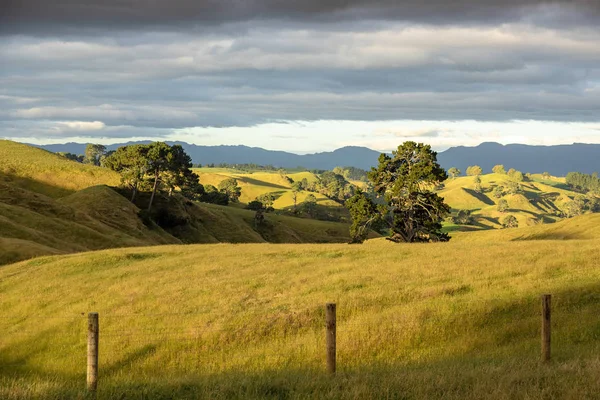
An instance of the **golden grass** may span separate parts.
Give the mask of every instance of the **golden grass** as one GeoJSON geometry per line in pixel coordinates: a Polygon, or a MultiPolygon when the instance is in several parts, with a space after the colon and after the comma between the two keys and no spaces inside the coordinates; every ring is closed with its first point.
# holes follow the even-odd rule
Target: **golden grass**
{"type": "Polygon", "coordinates": [[[49,256],[0,268],[0,335],[0,398],[81,398],[85,380],[85,312],[99,311],[101,326],[101,368],[99,398],[331,398],[500,399],[593,398],[600,390],[600,327],[597,322],[600,287],[598,239],[569,241],[483,241],[475,246],[468,241],[421,245],[398,245],[379,239],[360,245],[323,245],[223,244],[121,249],[65,256],[49,256]],[[326,377],[324,363],[324,302],[338,303],[338,377],[326,377]],[[539,294],[553,293],[554,361],[548,365],[539,364],[539,294]]]}
{"type": "Polygon", "coordinates": [[[28,190],[46,195],[55,198],[63,197],[75,191],[101,184],[115,186],[119,184],[120,180],[119,174],[108,169],[74,162],[42,149],[6,140],[0,140],[0,181],[4,181],[28,190]]]}
{"type": "MultiPolygon", "coordinates": [[[[254,200],[261,195],[271,193],[275,194],[277,198],[273,206],[277,209],[286,209],[294,206],[294,204],[290,182],[276,172],[262,172],[244,173],[231,169],[205,168],[197,168],[193,171],[198,173],[202,184],[210,184],[216,187],[222,181],[232,177],[237,179],[238,183],[242,190],[240,200],[244,204],[254,200]]],[[[312,172],[299,172],[286,175],[296,181],[300,181],[305,178],[310,182],[314,182],[318,178],[312,172]]],[[[339,208],[340,204],[330,200],[326,196],[319,194],[314,194],[320,204],[339,208]]],[[[303,202],[310,192],[302,192],[298,193],[297,204],[303,202]]]]}

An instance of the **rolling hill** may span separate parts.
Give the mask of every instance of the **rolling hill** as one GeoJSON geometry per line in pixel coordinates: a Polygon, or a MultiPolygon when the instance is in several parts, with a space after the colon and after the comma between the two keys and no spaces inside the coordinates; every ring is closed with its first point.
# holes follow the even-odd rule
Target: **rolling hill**
{"type": "MultiPolygon", "coordinates": [[[[117,247],[140,246],[175,243],[262,242],[292,243],[315,242],[345,242],[349,240],[348,226],[344,224],[272,215],[267,216],[267,223],[259,229],[254,226],[254,215],[253,211],[188,202],[175,196],[171,199],[157,198],[157,207],[166,202],[177,223],[161,227],[153,223],[145,222],[138,216],[140,210],[108,185],[117,185],[120,179],[118,174],[103,168],[73,162],[44,150],[9,141],[0,141],[0,265],[44,254],[59,254],[117,247]]],[[[270,176],[261,176],[264,181],[251,181],[272,190],[277,183],[269,182],[270,176]]],[[[283,188],[289,192],[289,185],[283,188]]]]}
{"type": "Polygon", "coordinates": [[[508,215],[512,215],[516,217],[520,226],[554,223],[562,219],[566,204],[580,194],[569,189],[564,183],[564,178],[558,178],[554,177],[547,180],[542,179],[541,175],[532,175],[532,179],[524,182],[517,182],[505,174],[491,174],[481,175],[481,193],[475,190],[474,176],[466,176],[448,180],[444,182],[444,188],[438,192],[452,208],[454,214],[459,210],[470,210],[475,220],[470,226],[474,229],[502,228],[502,219],[508,215]],[[508,209],[502,213],[498,209],[498,203],[504,199],[508,204],[508,209]],[[504,188],[502,196],[497,198],[493,192],[496,187],[504,188]],[[510,193],[509,186],[518,184],[520,188],[518,193],[510,193]]]}

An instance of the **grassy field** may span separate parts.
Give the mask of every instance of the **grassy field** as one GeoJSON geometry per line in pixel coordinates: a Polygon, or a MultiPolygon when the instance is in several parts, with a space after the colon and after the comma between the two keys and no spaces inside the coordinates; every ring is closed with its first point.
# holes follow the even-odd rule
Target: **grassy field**
{"type": "Polygon", "coordinates": [[[588,227],[586,239],[565,240],[559,230],[548,231],[544,240],[515,240],[510,230],[491,232],[500,236],[474,244],[472,239],[487,232],[461,233],[452,243],[399,246],[377,238],[362,245],[322,244],[219,244],[120,249],[63,256],[48,256],[0,268],[0,399],[59,399],[84,397],[86,312],[99,311],[101,327],[99,399],[176,398],[273,398],[532,399],[593,399],[600,393],[600,265],[598,219],[585,216],[552,226],[523,228],[522,232],[559,227],[565,232],[588,227]],[[324,303],[338,303],[338,376],[326,376],[324,361],[324,303]],[[553,293],[553,361],[545,365],[539,362],[539,295],[553,293]]]}

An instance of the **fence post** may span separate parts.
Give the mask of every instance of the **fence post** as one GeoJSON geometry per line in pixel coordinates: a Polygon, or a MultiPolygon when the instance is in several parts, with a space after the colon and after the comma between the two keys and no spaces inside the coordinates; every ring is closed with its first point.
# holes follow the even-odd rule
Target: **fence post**
{"type": "Polygon", "coordinates": [[[327,359],[327,366],[329,374],[335,374],[336,370],[336,303],[326,303],[326,337],[327,359]]]}
{"type": "Polygon", "coordinates": [[[88,313],[88,327],[87,350],[87,387],[89,391],[94,392],[97,390],[98,373],[98,358],[99,350],[98,352],[99,342],[99,317],[98,313],[88,313]]]}
{"type": "Polygon", "coordinates": [[[549,362],[551,358],[551,294],[546,294],[542,296],[542,327],[541,331],[542,349],[542,362],[549,362]]]}

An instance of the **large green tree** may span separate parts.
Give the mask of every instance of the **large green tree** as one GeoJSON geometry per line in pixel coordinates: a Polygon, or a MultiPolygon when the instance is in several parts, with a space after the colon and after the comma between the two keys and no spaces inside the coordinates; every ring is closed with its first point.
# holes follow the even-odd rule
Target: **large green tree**
{"type": "Polygon", "coordinates": [[[375,224],[381,220],[381,215],[378,211],[377,205],[361,190],[359,189],[356,194],[345,202],[345,206],[349,210],[352,220],[350,231],[351,243],[361,243],[368,237],[369,231],[375,224]]]}
{"type": "MultiPolygon", "coordinates": [[[[381,220],[386,223],[390,231],[389,241],[402,242],[449,241],[449,236],[441,230],[441,222],[450,212],[450,208],[439,195],[433,192],[435,186],[447,178],[446,171],[437,163],[437,153],[433,151],[429,145],[409,141],[401,145],[390,156],[386,154],[380,155],[378,167],[372,169],[368,176],[373,186],[375,194],[383,200],[383,204],[376,208],[381,220]]],[[[375,222],[375,218],[367,220],[375,222]]]]}
{"type": "Polygon", "coordinates": [[[104,160],[104,166],[120,173],[121,177],[121,184],[130,188],[132,192],[131,201],[134,201],[140,187],[143,184],[144,178],[149,168],[147,155],[148,145],[129,145],[120,147],[104,160]]]}

